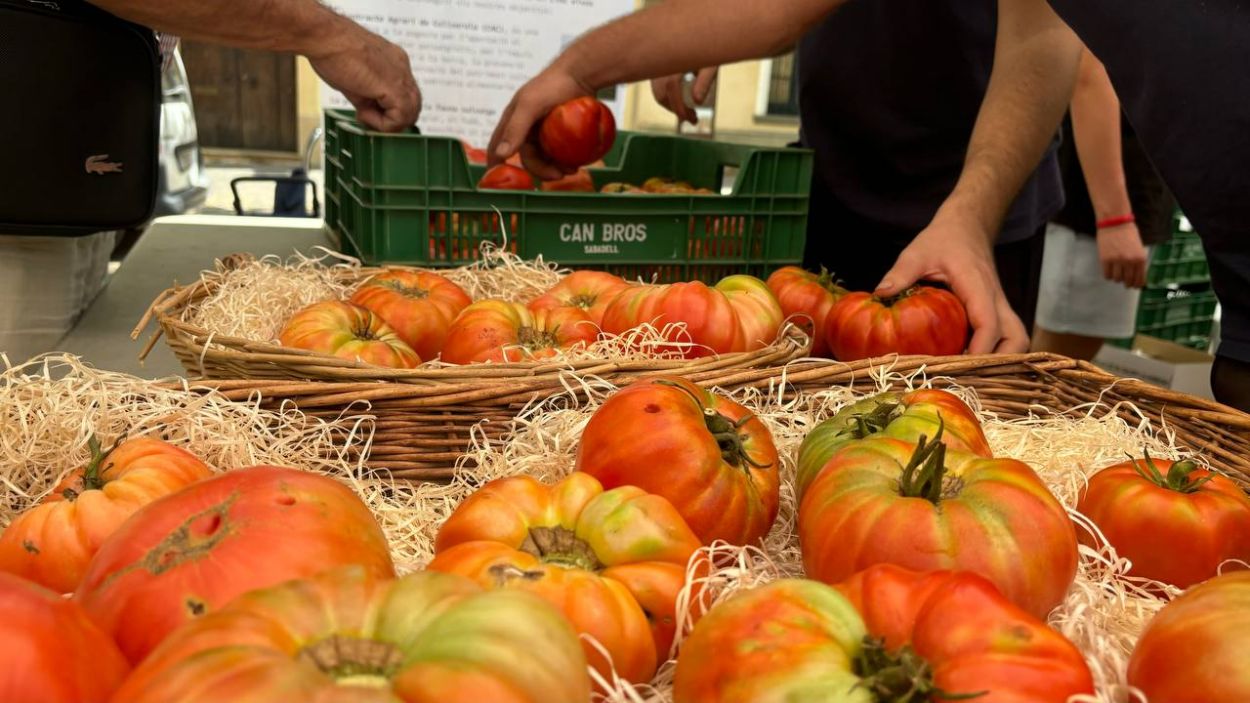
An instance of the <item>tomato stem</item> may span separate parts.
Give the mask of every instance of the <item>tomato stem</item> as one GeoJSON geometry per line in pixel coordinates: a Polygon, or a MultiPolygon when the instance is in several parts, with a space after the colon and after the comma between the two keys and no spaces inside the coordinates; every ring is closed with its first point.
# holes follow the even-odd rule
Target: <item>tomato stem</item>
{"type": "Polygon", "coordinates": [[[575,532],[563,527],[531,527],[519,550],[537,557],[545,563],[551,563],[571,568],[576,568],[594,572],[604,568],[596,554],[587,542],[576,536],[575,532]]]}
{"type": "Polygon", "coordinates": [[[855,686],[867,689],[877,701],[893,703],[926,703],[933,700],[966,700],[986,695],[988,691],[969,693],[953,693],[944,691],[936,686],[931,666],[909,646],[905,645],[892,653],[887,650],[883,639],[866,636],[854,663],[854,672],[862,679],[855,686]]]}
{"type": "Polygon", "coordinates": [[[758,462],[751,457],[745,446],[746,435],[739,431],[747,424],[756,417],[752,414],[747,414],[735,421],[711,408],[704,405],[701,399],[687,388],[679,384],[660,379],[656,384],[677,388],[686,394],[700,409],[704,415],[706,427],[720,448],[723,461],[737,468],[751,467],[757,469],[766,469],[772,467],[772,464],[758,462]]]}
{"type": "Polygon", "coordinates": [[[1147,449],[1143,449],[1144,461],[1138,461],[1129,456],[1135,470],[1141,477],[1165,489],[1187,494],[1197,492],[1202,485],[1210,481],[1212,477],[1208,476],[1193,480],[1190,475],[1199,467],[1192,461],[1186,460],[1173,463],[1166,476],[1159,470],[1147,449]]]}
{"type": "Polygon", "coordinates": [[[353,684],[358,685],[372,683],[379,687],[396,674],[405,661],[402,653],[392,644],[381,641],[335,634],[304,647],[299,651],[298,659],[308,663],[327,675],[339,681],[350,679],[353,684]]]}
{"type": "Polygon", "coordinates": [[[908,464],[904,467],[899,479],[899,494],[904,497],[914,497],[923,498],[936,505],[942,500],[947,468],[945,464],[946,446],[942,440],[944,429],[944,421],[939,413],[939,427],[931,441],[922,435],[908,464]]]}
{"type": "Polygon", "coordinates": [[[123,434],[108,450],[104,451],[97,437],[93,433],[88,439],[88,445],[91,455],[89,462],[83,469],[81,490],[66,488],[61,495],[67,500],[73,501],[83,492],[91,490],[99,490],[109,482],[102,475],[111,465],[105,467],[104,463],[107,459],[126,438],[123,434]]]}

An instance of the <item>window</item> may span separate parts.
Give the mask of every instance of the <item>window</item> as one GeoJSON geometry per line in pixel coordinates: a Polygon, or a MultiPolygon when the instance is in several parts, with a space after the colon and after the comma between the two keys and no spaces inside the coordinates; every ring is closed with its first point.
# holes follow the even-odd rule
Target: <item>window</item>
{"type": "Polygon", "coordinates": [[[799,116],[797,54],[791,53],[774,59],[763,64],[766,87],[763,109],[759,111],[762,116],[799,116]]]}

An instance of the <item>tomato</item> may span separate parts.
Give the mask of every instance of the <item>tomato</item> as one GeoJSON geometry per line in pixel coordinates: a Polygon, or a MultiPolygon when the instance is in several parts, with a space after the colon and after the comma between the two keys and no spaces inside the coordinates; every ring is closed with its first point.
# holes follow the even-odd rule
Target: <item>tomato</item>
{"type": "Polygon", "coordinates": [[[485,149],[475,147],[465,140],[461,139],[460,142],[462,145],[467,161],[471,164],[485,164],[488,160],[488,155],[485,149]]]}
{"type": "Polygon", "coordinates": [[[676,629],[676,599],[685,583],[686,565],[701,544],[668,500],[628,485],[605,492],[600,482],[586,473],[575,473],[554,486],[547,486],[525,475],[492,481],[464,501],[441,527],[435,543],[436,557],[427,568],[469,577],[485,587],[515,588],[538,594],[562,611],[577,632],[592,636],[609,652],[610,662],[589,642],[585,646],[588,659],[608,680],[613,666],[620,677],[639,684],[652,678],[659,663],[666,658],[676,629]]]}
{"type": "Polygon", "coordinates": [[[1156,614],[1140,637],[1130,659],[1127,674],[1128,684],[1141,690],[1151,703],[1243,703],[1250,700],[1250,670],[1246,659],[1250,646],[1250,572],[1240,571],[1217,577],[1191,588],[1156,614]]]}
{"type": "Polygon", "coordinates": [[[148,505],[121,526],[98,550],[74,597],[107,633],[111,634],[129,660],[138,663],[174,629],[220,607],[242,593],[294,578],[306,577],[337,565],[360,564],[377,576],[391,577],[394,573],[386,539],[368,508],[350,489],[334,479],[294,469],[263,466],[236,470],[202,481],[148,505]]]}
{"type": "Polygon", "coordinates": [[[626,183],[616,182],[605,184],[600,190],[599,193],[614,194],[643,194],[646,192],[640,188],[626,183]]]}
{"type": "Polygon", "coordinates": [[[92,457],[88,464],[68,473],[39,504],[18,516],[0,535],[0,571],[14,573],[61,593],[72,592],[79,584],[90,560],[103,543],[129,516],[148,503],[212,475],[210,468],[186,451],[156,439],[139,438],[121,442],[105,453],[93,436],[89,441],[92,457]]]}
{"type": "Polygon", "coordinates": [[[534,179],[524,168],[508,163],[502,163],[488,169],[478,183],[478,189],[509,190],[534,190],[534,179]]]}
{"type": "Polygon", "coordinates": [[[656,352],[679,354],[685,358],[694,358],[745,351],[744,333],[737,312],[725,294],[699,281],[658,286],[637,286],[631,291],[624,291],[610,304],[603,317],[603,330],[609,334],[622,335],[642,324],[648,323],[654,326],[671,345],[657,348],[656,352]]]}
{"type": "Polygon", "coordinates": [[[777,300],[766,284],[758,278],[746,275],[736,275],[723,278],[714,288],[725,295],[736,314],[742,331],[743,351],[753,351],[765,348],[776,342],[784,316],[783,312],[777,300]]]}
{"type": "Polygon", "coordinates": [[[812,338],[811,356],[827,358],[831,353],[825,334],[825,321],[834,304],[849,292],[835,281],[832,275],[823,269],[819,275],[795,266],[787,266],[776,271],[767,279],[767,285],[776,296],[785,318],[799,317],[797,321],[812,338]]]}
{"type": "Polygon", "coordinates": [[[0,646],[5,654],[0,666],[0,701],[16,703],[93,703],[106,700],[127,676],[129,665],[110,638],[93,623],[78,605],[42,587],[13,575],[0,572],[0,646]]]}
{"type": "Polygon", "coordinates": [[[1071,695],[1093,693],[1093,678],[1078,649],[1043,622],[1008,602],[987,580],[966,572],[917,573],[883,564],[858,575],[838,590],[816,582],[796,579],[778,581],[733,596],[706,614],[683,644],[675,670],[674,703],[753,703],[757,701],[825,701],[841,703],[873,703],[877,701],[938,701],[962,698],[1007,703],[1065,703],[1071,695]]]}
{"type": "Polygon", "coordinates": [[[1078,556],[1075,529],[1067,513],[1029,466],[1013,459],[989,459],[953,452],[948,455],[940,434],[920,445],[887,437],[871,438],[848,444],[837,452],[809,485],[799,505],[798,532],[807,576],[833,584],[877,563],[890,563],[916,570],[956,569],[975,572],[991,580],[1012,602],[1041,617],[1062,601],[1075,576],[1078,556]]]}
{"type": "Polygon", "coordinates": [[[835,359],[850,361],[896,353],[903,355],[955,355],[965,351],[968,338],[968,319],[963,305],[955,295],[943,289],[918,285],[893,298],[882,299],[867,293],[859,292],[847,294],[835,303],[825,320],[824,334],[835,359]]]}
{"type": "Polygon", "coordinates": [[[973,410],[956,396],[946,391],[931,389],[924,389],[905,393],[882,393],[850,404],[812,429],[804,439],[798,454],[796,484],[800,497],[828,460],[848,442],[872,436],[884,436],[915,443],[922,437],[932,438],[942,428],[943,439],[949,450],[968,453],[987,458],[992,454],[979,420],[973,410]]]}
{"type": "Polygon", "coordinates": [[[574,173],[554,181],[545,181],[541,183],[541,190],[548,192],[578,192],[595,193],[596,189],[590,172],[585,168],[581,168],[574,173]]]}
{"type": "Polygon", "coordinates": [[[351,302],[370,310],[396,331],[400,338],[414,350],[421,359],[435,359],[441,352],[450,324],[462,310],[472,302],[469,296],[455,283],[436,273],[401,270],[388,270],[367,280],[351,298],[351,302]]]}
{"type": "Polygon", "coordinates": [[[357,567],[346,567],[249,593],[175,633],[143,662],[112,699],[116,703],[275,703],[283,701],[446,703],[584,703],[591,696],[586,664],[574,633],[555,610],[532,594],[513,591],[486,592],[465,578],[423,571],[392,581],[357,567]]]}
{"type": "Polygon", "coordinates": [[[561,307],[572,307],[582,309],[596,325],[601,325],[605,311],[617,294],[631,286],[618,276],[609,273],[596,271],[576,271],[563,279],[544,294],[529,303],[529,308],[534,311],[555,309],[561,307]]]}
{"type": "MultiPolygon", "coordinates": [[[[1094,522],[1119,555],[1133,562],[1129,574],[1186,588],[1216,575],[1225,561],[1236,560],[1224,569],[1247,568],[1242,562],[1250,563],[1250,499],[1232,480],[1198,467],[1191,462],[1155,461],[1147,454],[1144,460],[1132,460],[1103,469],[1089,479],[1076,509],[1094,522]]],[[[1082,543],[1097,546],[1093,537],[1084,531],[1078,533],[1082,543]]]]}
{"type": "Polygon", "coordinates": [[[612,395],[592,416],[581,437],[576,456],[576,469],[591,474],[609,489],[628,484],[669,499],[704,545],[719,539],[738,545],[758,543],[767,533],[777,517],[779,496],[778,454],[771,435],[761,421],[736,402],[677,377],[658,377],[637,381],[612,395]]]}
{"type": "Polygon", "coordinates": [[[351,303],[339,301],[326,301],[308,306],[299,311],[288,321],[279,337],[281,345],[326,354],[341,358],[389,368],[413,368],[421,363],[421,358],[398,334],[378,316],[367,309],[351,303]]]}
{"type": "Polygon", "coordinates": [[[660,295],[666,290],[666,286],[658,285],[631,285],[614,296],[604,311],[601,326],[605,332],[613,334],[622,334],[643,324],[653,322],[659,314],[656,308],[660,295]]]}
{"type": "Polygon", "coordinates": [[[569,307],[532,311],[524,305],[498,300],[477,301],[464,309],[450,327],[443,353],[443,361],[454,364],[494,362],[514,362],[554,357],[558,352],[593,343],[598,338],[598,329],[588,315],[580,309],[569,307]]]}
{"type": "Polygon", "coordinates": [[[584,166],[603,158],[612,147],[616,134],[615,120],[611,111],[606,105],[591,97],[579,97],[557,106],[541,122],[538,133],[540,149],[555,163],[570,168],[584,166]]]}

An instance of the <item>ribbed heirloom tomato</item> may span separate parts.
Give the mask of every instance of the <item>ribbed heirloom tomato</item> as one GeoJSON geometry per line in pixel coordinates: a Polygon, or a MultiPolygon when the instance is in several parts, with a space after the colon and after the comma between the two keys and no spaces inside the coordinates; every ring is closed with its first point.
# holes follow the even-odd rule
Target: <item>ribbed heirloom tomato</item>
{"type": "Polygon", "coordinates": [[[603,331],[615,335],[621,335],[642,324],[651,324],[663,333],[666,340],[672,343],[671,348],[655,350],[679,353],[685,358],[696,358],[746,350],[745,339],[737,312],[725,294],[698,281],[658,286],[637,286],[621,292],[604,312],[603,331]],[[677,323],[684,325],[684,330],[678,331],[677,323]]]}
{"type": "Polygon", "coordinates": [[[763,280],[747,275],[733,275],[725,278],[718,282],[715,289],[725,295],[737,316],[741,332],[742,346],[740,351],[752,351],[765,348],[773,344],[777,339],[784,317],[782,309],[776,298],[763,280]]]}
{"type": "Polygon", "coordinates": [[[455,283],[436,273],[399,270],[391,270],[371,277],[353,295],[350,302],[370,310],[388,325],[424,360],[434,360],[441,352],[450,324],[462,310],[472,302],[469,296],[455,283]]]}
{"type": "Polygon", "coordinates": [[[272,703],[301,701],[371,703],[586,703],[590,695],[586,664],[574,633],[555,610],[532,594],[502,591],[486,592],[465,578],[421,571],[397,580],[383,579],[359,567],[347,567],[247,594],[174,634],[139,667],[113,698],[114,703],[272,703]]]}
{"type": "Polygon", "coordinates": [[[339,301],[327,301],[311,305],[299,311],[287,322],[279,337],[282,345],[331,355],[340,358],[391,368],[415,368],[422,360],[411,347],[403,341],[397,333],[378,316],[367,309],[351,303],[339,301]]]}
{"type": "Polygon", "coordinates": [[[579,97],[557,106],[542,120],[538,130],[539,144],[543,152],[554,162],[568,168],[585,166],[603,158],[611,148],[615,140],[616,128],[614,116],[608,107],[592,97],[579,97]]]}
{"type": "Polygon", "coordinates": [[[903,355],[960,355],[968,344],[968,319],[963,305],[955,295],[943,289],[925,286],[916,286],[891,299],[882,299],[868,293],[858,292],[848,294],[837,301],[826,317],[824,331],[834,358],[844,361],[850,361],[896,353],[903,355]]]}
{"type": "Polygon", "coordinates": [[[834,304],[849,292],[838,284],[830,273],[822,269],[819,275],[795,266],[787,266],[776,271],[767,279],[767,285],[776,296],[785,318],[799,316],[806,321],[800,323],[812,338],[812,357],[829,357],[831,353],[825,330],[825,321],[834,304]]]}
{"type": "Polygon", "coordinates": [[[1044,616],[1062,601],[1075,576],[1078,556],[1075,529],[1065,510],[1029,466],[1013,459],[989,459],[953,452],[948,455],[939,434],[936,441],[916,444],[891,438],[869,438],[840,448],[810,484],[801,501],[798,518],[800,544],[808,577],[833,584],[875,564],[890,563],[916,570],[956,569],[975,572],[991,580],[1009,599],[1035,615],[1044,616]]]}
{"type": "Polygon", "coordinates": [[[678,377],[661,377],[638,381],[615,393],[593,414],[582,435],[577,451],[576,468],[593,475],[608,489],[629,484],[668,498],[704,545],[719,539],[738,545],[755,544],[766,535],[776,519],[779,502],[778,453],[768,428],[744,406],[678,377]]]}
{"type": "Polygon", "coordinates": [[[385,537],[368,508],[350,489],[334,479],[294,469],[262,466],[231,471],[195,484],[151,504],[136,513],[105,542],[94,557],[74,597],[115,641],[131,662],[138,663],[174,629],[220,607],[244,592],[312,574],[340,565],[359,564],[378,577],[393,577],[394,571],[385,537]]]}
{"type": "Polygon", "coordinates": [[[79,584],[90,560],[103,543],[133,513],[155,500],[212,475],[210,468],[186,451],[157,439],[137,438],[120,442],[106,453],[93,436],[89,441],[92,453],[89,463],[67,474],[41,503],[21,514],[0,534],[0,570],[16,574],[61,593],[72,592],[79,584]]]}
{"type": "Polygon", "coordinates": [[[1008,602],[986,579],[964,572],[917,573],[891,566],[875,566],[836,589],[813,581],[781,580],[736,595],[711,609],[682,645],[675,674],[674,697],[675,703],[755,703],[759,701],[825,701],[832,703],[920,702],[964,699],[994,703],[1065,703],[1071,695],[1093,693],[1093,678],[1078,649],[1043,622],[1008,602]]]}
{"type": "Polygon", "coordinates": [[[106,700],[127,676],[129,665],[110,638],[93,623],[79,605],[42,587],[10,574],[0,573],[0,652],[0,701],[20,703],[97,703],[106,700]]]}
{"type": "Polygon", "coordinates": [[[1129,662],[1127,681],[1146,695],[1150,703],[1243,703],[1250,700],[1250,668],[1247,664],[1247,654],[1250,650],[1250,572],[1240,571],[1217,577],[1191,588],[1156,614],[1138,640],[1129,662]]]}
{"type": "Polygon", "coordinates": [[[482,300],[474,303],[463,310],[450,327],[443,351],[443,361],[454,364],[497,362],[514,362],[553,357],[559,351],[592,344],[597,338],[599,330],[584,311],[570,307],[533,311],[521,304],[497,300],[482,300]]]}
{"type": "Polygon", "coordinates": [[[800,446],[797,463],[796,487],[801,498],[807,487],[837,450],[849,442],[873,436],[884,436],[915,443],[922,437],[934,437],[941,427],[947,449],[989,458],[992,454],[977,416],[961,399],[946,391],[931,388],[904,393],[888,392],[869,397],[846,406],[832,417],[823,421],[810,431],[800,446]]]}
{"type": "Polygon", "coordinates": [[[524,169],[510,163],[503,163],[495,166],[486,171],[478,183],[478,189],[507,190],[534,190],[534,182],[532,176],[524,169]]]}
{"type": "Polygon", "coordinates": [[[610,663],[588,642],[585,647],[589,662],[608,678],[612,666],[621,677],[632,682],[647,682],[667,655],[676,630],[676,600],[685,583],[687,564],[701,543],[666,499],[629,486],[606,491],[598,481],[586,473],[575,473],[552,487],[526,476],[494,480],[465,500],[440,529],[435,543],[436,557],[427,568],[466,576],[485,586],[525,590],[541,596],[560,610],[578,632],[593,636],[610,654],[610,663]]]}
{"type": "Polygon", "coordinates": [[[630,287],[628,283],[620,277],[606,272],[594,271],[575,271],[563,279],[545,293],[531,301],[528,306],[532,310],[551,310],[563,307],[570,307],[582,310],[597,325],[601,325],[604,313],[616,295],[630,287]]]}
{"type": "MultiPolygon", "coordinates": [[[[1090,478],[1076,509],[1094,522],[1119,555],[1132,561],[1130,574],[1186,588],[1216,575],[1226,560],[1225,570],[1244,568],[1250,561],[1250,498],[1232,480],[1198,467],[1190,461],[1156,461],[1147,454],[1143,460],[1132,460],[1103,469],[1090,478]]],[[[1094,538],[1085,531],[1078,532],[1082,542],[1094,546],[1094,538]]]]}

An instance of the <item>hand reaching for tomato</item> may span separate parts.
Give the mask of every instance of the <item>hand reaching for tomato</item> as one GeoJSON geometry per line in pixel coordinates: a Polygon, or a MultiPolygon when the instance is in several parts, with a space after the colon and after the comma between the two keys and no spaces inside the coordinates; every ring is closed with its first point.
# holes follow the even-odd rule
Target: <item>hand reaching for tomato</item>
{"type": "Polygon", "coordinates": [[[565,70],[553,65],[525,84],[516,94],[503,112],[487,149],[489,162],[493,165],[504,161],[518,152],[527,171],[543,180],[555,180],[576,172],[576,167],[562,166],[544,154],[538,143],[538,128],[542,119],[556,107],[572,99],[592,95],[593,91],[565,70]]]}

